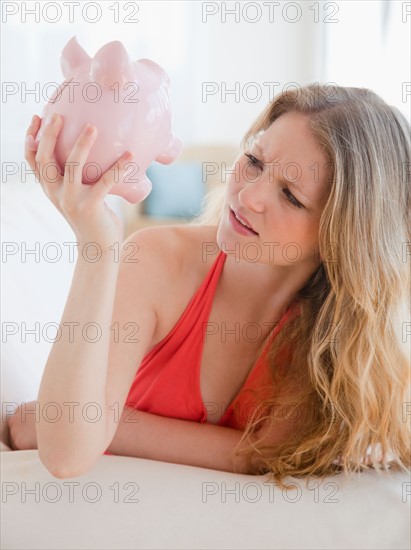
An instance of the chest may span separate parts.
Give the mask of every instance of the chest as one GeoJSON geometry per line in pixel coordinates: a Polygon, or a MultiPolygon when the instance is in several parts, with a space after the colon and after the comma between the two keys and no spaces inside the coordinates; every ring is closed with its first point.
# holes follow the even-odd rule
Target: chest
{"type": "MultiPolygon", "coordinates": [[[[204,328],[201,357],[197,358],[199,365],[197,384],[205,407],[207,411],[207,422],[217,424],[231,403],[243,387],[267,341],[267,329],[263,324],[240,317],[240,312],[226,306],[216,295],[208,318],[204,328]]],[[[158,331],[151,344],[152,348],[170,333],[177,322],[181,312],[175,303],[174,307],[166,307],[159,319],[158,331]]]]}
{"type": "MultiPolygon", "coordinates": [[[[218,289],[214,294],[209,315],[203,315],[204,328],[201,355],[195,359],[198,366],[196,381],[202,400],[207,411],[207,422],[218,424],[227,409],[243,387],[255,365],[267,342],[267,337],[273,325],[261,322],[254,315],[252,320],[244,315],[244,302],[233,308],[218,289]]],[[[179,320],[184,309],[180,304],[188,304],[189,300],[203,279],[204,274],[192,284],[175,288],[173,292],[165,293],[162,310],[158,316],[157,330],[151,345],[153,347],[168,335],[179,320]]]]}
{"type": "Polygon", "coordinates": [[[269,330],[257,319],[252,320],[245,318],[241,306],[235,309],[227,303],[217,290],[214,297],[207,323],[204,330],[203,345],[199,373],[199,387],[203,402],[207,412],[207,421],[217,425],[231,403],[236,397],[251,374],[262,351],[267,341],[266,337],[269,330]]]}
{"type": "Polygon", "coordinates": [[[227,321],[213,322],[214,334],[208,334],[204,341],[202,357],[200,362],[199,379],[200,390],[203,402],[207,411],[207,422],[217,424],[230,404],[241,390],[256,363],[261,351],[261,343],[249,342],[242,333],[240,322],[234,320],[231,324],[227,321]]]}

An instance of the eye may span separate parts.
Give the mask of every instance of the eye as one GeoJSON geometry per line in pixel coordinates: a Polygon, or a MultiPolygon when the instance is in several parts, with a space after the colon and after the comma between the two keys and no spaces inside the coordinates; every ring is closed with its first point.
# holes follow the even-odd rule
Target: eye
{"type": "Polygon", "coordinates": [[[288,201],[296,207],[299,208],[304,208],[304,207],[290,192],[287,188],[283,188],[284,195],[286,196],[288,201]]]}
{"type": "Polygon", "coordinates": [[[262,162],[252,155],[250,154],[245,153],[245,155],[248,159],[247,163],[245,163],[249,166],[256,167],[260,169],[263,169],[262,162]]]}
{"type": "MultiPolygon", "coordinates": [[[[283,188],[283,192],[287,199],[289,203],[298,208],[304,208],[304,204],[303,206],[292,194],[289,190],[288,188],[283,188]]],[[[264,164],[258,159],[252,155],[247,153],[244,153],[245,155],[248,159],[246,164],[253,167],[258,168],[262,170],[264,164]]]]}

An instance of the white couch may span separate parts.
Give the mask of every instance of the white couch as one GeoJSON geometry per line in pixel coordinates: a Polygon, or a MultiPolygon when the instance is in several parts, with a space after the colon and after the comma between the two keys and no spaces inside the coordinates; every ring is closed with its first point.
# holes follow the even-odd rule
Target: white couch
{"type": "MultiPolygon", "coordinates": [[[[81,477],[63,480],[52,477],[39,460],[37,451],[0,452],[2,482],[1,547],[5,549],[109,549],[235,549],[410,549],[410,523],[411,477],[401,472],[387,472],[378,476],[375,471],[358,474],[348,480],[340,475],[318,482],[313,480],[307,489],[303,480],[289,479],[297,487],[296,491],[283,491],[268,483],[268,476],[247,476],[144,459],[103,455],[91,472],[81,477]]],[[[1,397],[3,414],[7,404],[35,400],[42,373],[54,336],[52,323],[59,323],[68,293],[74,266],[69,257],[66,243],[75,241],[71,228],[49,201],[36,182],[24,184],[17,182],[2,183],[2,342],[1,397]],[[34,249],[36,241],[40,256],[26,255],[23,250],[34,249]],[[63,256],[56,262],[52,261],[60,247],[63,256]],[[37,333],[24,332],[37,327],[37,333]]],[[[109,197],[110,206],[121,212],[121,199],[109,197]]]]}

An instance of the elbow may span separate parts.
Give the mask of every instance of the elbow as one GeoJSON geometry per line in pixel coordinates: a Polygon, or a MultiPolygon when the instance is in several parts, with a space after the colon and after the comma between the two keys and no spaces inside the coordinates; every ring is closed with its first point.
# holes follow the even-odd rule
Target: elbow
{"type": "Polygon", "coordinates": [[[91,444],[87,445],[70,443],[62,443],[54,438],[52,444],[49,437],[41,438],[42,433],[38,433],[37,443],[39,459],[50,474],[54,477],[60,479],[66,479],[78,477],[88,473],[94,467],[98,460],[104,452],[101,448],[91,444]]]}
{"type": "Polygon", "coordinates": [[[55,478],[62,479],[69,479],[79,477],[83,473],[85,472],[73,472],[73,470],[72,469],[68,469],[59,465],[53,465],[51,466],[46,466],[46,468],[51,475],[55,478]]]}
{"type": "Polygon", "coordinates": [[[74,463],[71,461],[63,460],[59,457],[44,456],[39,449],[39,459],[50,474],[54,477],[60,479],[76,478],[89,472],[95,464],[93,463],[89,463],[87,464],[78,462],[74,463]]]}

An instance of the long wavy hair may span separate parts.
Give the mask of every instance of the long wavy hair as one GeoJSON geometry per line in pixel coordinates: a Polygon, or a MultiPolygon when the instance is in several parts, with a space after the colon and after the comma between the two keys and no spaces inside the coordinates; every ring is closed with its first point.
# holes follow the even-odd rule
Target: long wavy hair
{"type": "MultiPolygon", "coordinates": [[[[409,326],[410,314],[411,166],[409,124],[398,109],[389,105],[370,89],[316,84],[278,94],[247,131],[241,142],[243,150],[258,133],[265,130],[282,114],[292,111],[306,114],[312,135],[328,157],[330,168],[330,190],[321,218],[318,238],[321,264],[296,296],[300,312],[278,334],[271,344],[268,355],[270,383],[261,393],[235,452],[235,458],[245,457],[248,475],[269,474],[269,478],[281,487],[292,488],[284,483],[284,477],[321,478],[340,472],[348,476],[365,469],[410,471],[410,363],[409,326]],[[264,442],[266,433],[275,433],[278,420],[290,419],[296,426],[293,435],[276,444],[264,442]]],[[[202,212],[192,224],[219,225],[226,187],[220,185],[205,197],[202,212]]]]}

